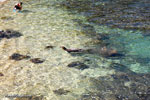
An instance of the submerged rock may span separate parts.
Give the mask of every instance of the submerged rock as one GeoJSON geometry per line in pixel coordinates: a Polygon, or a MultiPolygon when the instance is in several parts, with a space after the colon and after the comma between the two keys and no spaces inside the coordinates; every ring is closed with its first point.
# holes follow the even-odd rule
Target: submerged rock
{"type": "Polygon", "coordinates": [[[85,64],[81,62],[77,61],[75,62],[73,62],[67,65],[69,66],[67,67],[79,69],[82,70],[89,68],[90,67],[85,64]]]}
{"type": "Polygon", "coordinates": [[[45,61],[43,59],[39,58],[34,58],[29,60],[31,61],[31,62],[36,64],[43,63],[45,61]]]}
{"type": "Polygon", "coordinates": [[[56,94],[59,95],[65,95],[69,93],[70,91],[69,90],[65,90],[62,88],[61,88],[57,90],[52,91],[56,94]]]}
{"type": "Polygon", "coordinates": [[[21,97],[17,97],[14,99],[12,100],[43,100],[43,96],[19,96],[21,97]]]}
{"type": "Polygon", "coordinates": [[[22,55],[18,53],[16,53],[12,54],[9,58],[9,59],[19,61],[19,60],[28,59],[30,58],[30,56],[24,55],[22,55]]]}
{"type": "Polygon", "coordinates": [[[4,76],[5,75],[1,72],[0,71],[0,76],[4,76]]]}
{"type": "Polygon", "coordinates": [[[46,46],[45,49],[53,49],[55,47],[50,45],[48,46],[46,46]]]}
{"type": "MultiPolygon", "coordinates": [[[[90,95],[89,94],[88,97],[89,98],[91,94],[93,98],[94,94],[98,94],[99,96],[97,97],[103,97],[102,100],[149,100],[150,96],[150,78],[149,80],[150,74],[140,74],[130,73],[120,72],[116,72],[116,74],[109,76],[105,76],[97,78],[89,78],[91,79],[87,81],[90,82],[91,88],[89,90],[90,95]],[[108,94],[110,97],[108,98],[115,98],[113,99],[107,99],[108,97],[107,98],[108,94]],[[91,91],[92,93],[92,94],[90,93],[91,91]]],[[[87,100],[91,100],[92,99],[87,99],[87,100]]]]}
{"type": "Polygon", "coordinates": [[[16,38],[22,36],[22,34],[20,32],[9,29],[5,30],[7,31],[0,31],[0,38],[5,38],[9,39],[12,38],[16,38]]]}
{"type": "Polygon", "coordinates": [[[4,16],[2,17],[1,18],[1,19],[6,21],[15,19],[9,16],[4,16]]]}

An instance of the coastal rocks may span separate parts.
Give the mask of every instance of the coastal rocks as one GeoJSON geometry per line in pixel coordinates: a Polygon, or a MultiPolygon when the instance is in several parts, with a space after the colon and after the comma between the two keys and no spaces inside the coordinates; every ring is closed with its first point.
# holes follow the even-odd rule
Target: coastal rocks
{"type": "Polygon", "coordinates": [[[90,67],[85,64],[81,62],[77,61],[75,62],[73,62],[67,65],[69,66],[66,67],[75,68],[81,70],[83,70],[88,68],[90,67]]]}
{"type": "Polygon", "coordinates": [[[19,60],[28,59],[30,58],[30,56],[24,55],[22,55],[18,53],[16,53],[12,54],[9,58],[9,59],[19,61],[19,60]]]}
{"type": "Polygon", "coordinates": [[[22,36],[22,34],[20,32],[9,29],[5,30],[7,31],[2,30],[1,32],[0,30],[0,38],[5,38],[9,39],[12,38],[16,38],[22,36]]]}
{"type": "Polygon", "coordinates": [[[52,91],[56,94],[59,95],[65,95],[69,93],[70,91],[69,90],[65,90],[62,88],[61,88],[57,90],[52,91]]]}
{"type": "Polygon", "coordinates": [[[43,63],[45,61],[43,59],[39,58],[34,58],[29,60],[31,61],[31,62],[35,64],[43,63]]]}
{"type": "Polygon", "coordinates": [[[1,72],[0,73],[0,77],[3,76],[5,75],[1,72]]]}

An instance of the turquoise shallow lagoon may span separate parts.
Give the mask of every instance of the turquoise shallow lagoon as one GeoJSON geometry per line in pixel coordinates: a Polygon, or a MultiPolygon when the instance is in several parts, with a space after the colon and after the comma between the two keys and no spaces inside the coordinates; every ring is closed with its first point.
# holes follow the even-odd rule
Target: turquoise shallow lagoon
{"type": "Polygon", "coordinates": [[[18,1],[9,0],[5,3],[0,5],[0,30],[5,30],[0,32],[0,100],[75,100],[150,100],[150,95],[149,97],[150,89],[150,46],[150,4],[149,0],[139,1],[141,0],[23,0],[23,8],[21,12],[13,12],[13,7],[18,1]],[[61,48],[63,46],[72,50],[82,49],[82,52],[69,53],[61,48]]]}

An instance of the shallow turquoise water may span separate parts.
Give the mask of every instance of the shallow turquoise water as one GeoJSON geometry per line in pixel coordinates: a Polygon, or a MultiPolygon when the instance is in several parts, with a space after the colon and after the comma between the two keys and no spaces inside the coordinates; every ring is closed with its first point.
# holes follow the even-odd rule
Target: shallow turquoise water
{"type": "Polygon", "coordinates": [[[5,38],[0,40],[1,45],[0,48],[0,57],[1,55],[0,64],[1,64],[0,71],[4,73],[4,75],[1,79],[0,97],[2,98],[8,95],[42,95],[44,100],[111,100],[124,100],[122,99],[131,100],[148,100],[149,88],[149,74],[150,70],[149,65],[150,56],[149,45],[150,43],[149,38],[149,0],[142,1],[136,0],[115,0],[111,1],[97,0],[62,0],[28,0],[24,2],[22,13],[14,13],[11,7],[18,1],[8,1],[8,3],[1,7],[0,22],[2,30],[10,29],[18,31],[23,35],[21,37],[8,39],[5,38]],[[33,58],[40,58],[46,60],[40,64],[34,64],[28,60],[14,61],[10,60],[9,56],[16,52],[25,55],[29,55],[33,58]],[[100,51],[103,46],[116,49],[120,53],[124,56],[110,57],[105,57],[101,55],[100,51]],[[92,52],[88,52],[76,54],[70,54],[60,48],[61,46],[65,46],[68,48],[92,49],[92,52]],[[71,68],[67,67],[72,63],[76,63],[80,61],[80,65],[74,66],[71,68]],[[45,47],[50,45],[55,47],[52,49],[45,49],[45,47]],[[141,96],[139,93],[146,94],[141,96]],[[62,88],[65,91],[61,91],[62,88]]]}

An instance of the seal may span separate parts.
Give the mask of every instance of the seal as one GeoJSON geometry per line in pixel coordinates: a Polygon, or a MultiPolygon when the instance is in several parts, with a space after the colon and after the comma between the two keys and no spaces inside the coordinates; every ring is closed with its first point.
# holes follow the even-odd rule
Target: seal
{"type": "Polygon", "coordinates": [[[66,47],[62,46],[61,47],[61,48],[69,53],[78,52],[82,52],[84,50],[82,49],[67,49],[66,47]]]}

